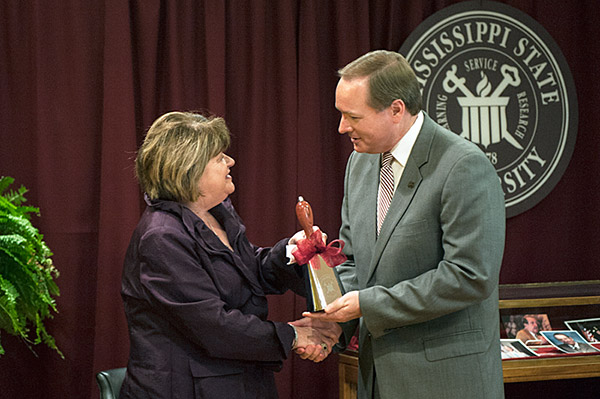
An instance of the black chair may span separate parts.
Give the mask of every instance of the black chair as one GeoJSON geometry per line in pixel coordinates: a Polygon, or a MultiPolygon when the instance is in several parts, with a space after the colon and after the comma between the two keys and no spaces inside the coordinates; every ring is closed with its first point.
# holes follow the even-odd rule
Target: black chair
{"type": "Polygon", "coordinates": [[[96,378],[100,391],[100,399],[118,399],[121,386],[125,377],[126,369],[125,367],[121,368],[118,368],[102,371],[96,374],[96,378]]]}

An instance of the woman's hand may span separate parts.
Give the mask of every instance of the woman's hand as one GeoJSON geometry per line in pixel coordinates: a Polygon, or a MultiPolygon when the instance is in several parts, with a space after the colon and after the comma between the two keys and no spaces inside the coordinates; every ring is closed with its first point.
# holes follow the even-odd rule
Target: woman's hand
{"type": "MultiPolygon", "coordinates": [[[[305,233],[302,229],[292,236],[293,237],[289,240],[288,245],[296,245],[298,241],[307,238],[305,233]]],[[[323,232],[322,232],[324,243],[326,243],[327,239],[327,234],[323,232]]],[[[319,230],[319,226],[313,226],[313,231],[319,230]]]]}
{"type": "Polygon", "coordinates": [[[311,360],[315,362],[319,362],[325,359],[332,351],[335,344],[339,341],[339,337],[342,331],[338,324],[314,319],[305,318],[289,323],[295,326],[298,334],[297,342],[294,351],[303,359],[311,360]]]}

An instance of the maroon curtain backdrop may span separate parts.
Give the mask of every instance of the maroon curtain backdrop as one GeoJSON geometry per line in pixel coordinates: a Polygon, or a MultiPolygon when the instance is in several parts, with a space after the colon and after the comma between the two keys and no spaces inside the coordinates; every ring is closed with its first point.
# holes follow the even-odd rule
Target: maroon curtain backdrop
{"type": "MultiPolygon", "coordinates": [[[[0,336],[7,353],[0,358],[0,398],[97,398],[95,372],[127,364],[128,339],[119,290],[122,260],[130,235],[143,208],[131,161],[146,129],[157,116],[169,110],[207,110],[225,117],[234,136],[230,154],[238,161],[232,171],[237,188],[232,200],[247,224],[249,238],[258,245],[268,245],[298,229],[293,210],[299,193],[312,203],[316,222],[333,238],[337,236],[345,163],[351,148],[347,138],[337,134],[338,115],[334,107],[335,70],[371,49],[396,50],[424,19],[455,1],[281,0],[196,0],[166,1],[153,0],[38,1],[7,0],[0,3],[0,175],[10,175],[29,189],[29,203],[41,207],[42,217],[34,221],[54,253],[54,262],[60,271],[58,313],[47,323],[66,359],[40,345],[34,348],[36,355],[12,336],[0,336]]],[[[504,0],[532,17],[547,29],[562,50],[574,76],[580,109],[578,137],[571,163],[555,189],[533,209],[510,219],[501,283],[599,279],[597,256],[600,245],[600,200],[599,113],[593,108],[600,84],[595,78],[600,52],[597,1],[504,0]]],[[[281,398],[333,398],[338,394],[337,355],[317,365],[292,357],[277,378],[281,398]]],[[[582,397],[600,390],[598,379],[558,382],[507,384],[507,398],[520,398],[534,390],[543,398],[582,397]]],[[[298,318],[306,303],[292,294],[270,298],[271,318],[284,321],[298,318]]]]}

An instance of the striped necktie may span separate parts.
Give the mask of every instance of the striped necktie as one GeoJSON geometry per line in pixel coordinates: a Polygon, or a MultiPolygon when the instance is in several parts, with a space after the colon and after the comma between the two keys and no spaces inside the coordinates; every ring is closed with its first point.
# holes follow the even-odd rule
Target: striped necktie
{"type": "Polygon", "coordinates": [[[378,195],[377,222],[377,233],[378,235],[392,200],[394,189],[394,175],[392,167],[393,155],[389,152],[382,153],[382,161],[380,173],[380,181],[378,195]]]}

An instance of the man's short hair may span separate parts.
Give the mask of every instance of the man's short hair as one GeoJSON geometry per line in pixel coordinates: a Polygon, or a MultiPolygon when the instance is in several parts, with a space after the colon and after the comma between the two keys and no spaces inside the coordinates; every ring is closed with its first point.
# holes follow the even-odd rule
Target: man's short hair
{"type": "Polygon", "coordinates": [[[392,102],[398,99],[402,100],[411,115],[415,115],[422,109],[422,96],[420,87],[414,71],[406,59],[400,53],[384,50],[377,50],[365,54],[339,70],[338,74],[341,78],[349,80],[365,77],[369,77],[369,97],[366,103],[375,110],[381,111],[391,105],[392,102]]]}

